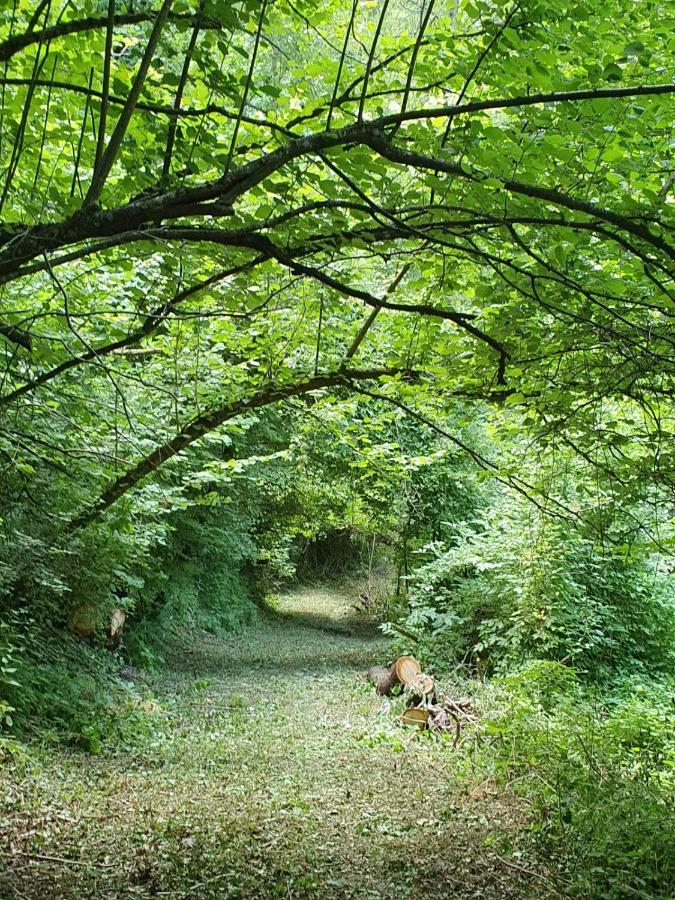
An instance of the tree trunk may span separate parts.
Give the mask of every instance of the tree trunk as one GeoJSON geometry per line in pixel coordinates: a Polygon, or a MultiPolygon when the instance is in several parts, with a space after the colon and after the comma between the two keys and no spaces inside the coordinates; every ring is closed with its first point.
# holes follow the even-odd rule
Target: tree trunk
{"type": "Polygon", "coordinates": [[[394,685],[392,681],[392,669],[382,666],[374,666],[369,670],[367,675],[369,682],[374,685],[377,693],[381,695],[388,695],[394,685]]]}
{"type": "Polygon", "coordinates": [[[417,660],[410,656],[401,656],[396,659],[392,667],[396,678],[397,682],[404,685],[411,683],[417,677],[421,671],[421,665],[417,660]]]}

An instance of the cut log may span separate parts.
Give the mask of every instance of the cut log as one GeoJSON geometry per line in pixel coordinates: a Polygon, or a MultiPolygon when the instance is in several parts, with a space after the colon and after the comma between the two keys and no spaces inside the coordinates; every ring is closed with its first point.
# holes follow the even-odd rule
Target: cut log
{"type": "Polygon", "coordinates": [[[421,672],[405,686],[404,691],[408,697],[408,706],[423,706],[428,707],[436,702],[436,685],[434,679],[430,676],[421,672]]]}
{"type": "Polygon", "coordinates": [[[412,707],[405,710],[401,717],[401,724],[415,726],[421,729],[426,729],[430,715],[430,710],[416,707],[412,707]]]}
{"type": "Polygon", "coordinates": [[[422,672],[419,662],[411,656],[400,656],[389,667],[381,666],[372,667],[368,672],[368,679],[375,687],[378,694],[389,695],[398,687],[397,694],[404,694],[408,707],[401,715],[400,720],[403,725],[412,726],[438,733],[453,733],[453,746],[457,746],[464,728],[468,726],[477,726],[479,719],[473,708],[472,698],[462,697],[455,700],[438,691],[434,678],[422,672]]]}
{"type": "Polygon", "coordinates": [[[432,677],[421,672],[407,684],[408,690],[414,695],[423,697],[424,696],[433,694],[435,690],[435,683],[432,677]]]}
{"type": "Polygon", "coordinates": [[[112,612],[107,634],[108,638],[108,645],[109,649],[116,649],[120,644],[123,630],[126,619],[126,614],[117,607],[112,612]]]}
{"type": "Polygon", "coordinates": [[[100,614],[96,607],[92,604],[82,604],[73,610],[69,617],[68,624],[71,631],[79,637],[90,638],[94,635],[100,623],[100,614]]]}
{"type": "Polygon", "coordinates": [[[421,672],[421,665],[417,660],[410,656],[401,656],[396,659],[393,666],[398,682],[404,685],[408,684],[414,680],[417,675],[421,672]]]}
{"type": "Polygon", "coordinates": [[[392,668],[381,666],[374,666],[368,671],[367,675],[368,681],[374,685],[377,693],[381,695],[388,695],[396,682],[392,680],[392,668]]]}
{"type": "Polygon", "coordinates": [[[421,667],[418,661],[409,656],[402,656],[397,658],[389,668],[378,666],[372,667],[368,672],[368,680],[375,686],[378,693],[382,695],[389,695],[396,686],[406,686],[416,678],[421,672],[421,667]]]}
{"type": "Polygon", "coordinates": [[[108,616],[93,604],[87,603],[79,606],[72,611],[68,621],[69,628],[76,635],[91,641],[97,636],[101,637],[106,636],[109,649],[116,649],[121,640],[126,615],[120,608],[115,608],[108,616]]]}

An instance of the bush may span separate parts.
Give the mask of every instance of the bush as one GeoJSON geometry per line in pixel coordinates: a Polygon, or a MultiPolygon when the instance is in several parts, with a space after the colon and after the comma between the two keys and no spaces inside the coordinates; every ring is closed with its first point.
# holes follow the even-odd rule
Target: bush
{"type": "Polygon", "coordinates": [[[591,678],[607,678],[617,671],[672,672],[675,659],[675,590],[654,561],[609,546],[602,548],[570,523],[541,516],[505,495],[482,523],[458,535],[454,546],[436,544],[426,548],[432,558],[414,572],[405,627],[422,635],[421,653],[440,669],[469,656],[481,668],[502,673],[532,658],[561,661],[591,678]]]}
{"type": "Polygon", "coordinates": [[[17,616],[9,614],[6,619],[0,619],[0,761],[7,755],[18,749],[18,745],[7,736],[14,724],[14,716],[15,710],[9,701],[9,697],[19,685],[16,676],[19,650],[15,627],[17,616]]]}
{"type": "Polygon", "coordinates": [[[31,737],[43,741],[63,743],[97,753],[107,748],[136,746],[151,734],[152,724],[143,707],[143,699],[130,684],[120,678],[120,660],[103,649],[92,646],[57,629],[46,629],[23,615],[17,614],[3,631],[5,644],[11,642],[13,653],[10,679],[3,675],[0,685],[0,706],[11,710],[11,718],[5,717],[5,722],[18,737],[31,737]]]}
{"type": "Polygon", "coordinates": [[[238,630],[255,618],[255,607],[251,598],[251,588],[242,570],[255,559],[256,549],[246,530],[247,522],[235,516],[230,505],[212,508],[191,510],[177,517],[172,531],[152,571],[147,574],[135,601],[135,612],[124,640],[124,650],[132,661],[152,670],[163,661],[163,649],[173,633],[188,628],[200,628],[213,632],[238,630]]]}
{"type": "Polygon", "coordinates": [[[543,667],[537,664],[489,685],[483,700],[490,711],[484,717],[471,763],[499,779],[513,784],[513,788],[531,799],[535,819],[532,832],[539,849],[557,870],[565,896],[584,898],[672,897],[675,890],[675,810],[671,802],[675,786],[675,695],[672,684],[647,691],[641,696],[624,696],[610,706],[598,707],[587,695],[585,699],[564,667],[549,663],[543,667]],[[552,702],[552,691],[557,691],[557,702],[552,702]]]}

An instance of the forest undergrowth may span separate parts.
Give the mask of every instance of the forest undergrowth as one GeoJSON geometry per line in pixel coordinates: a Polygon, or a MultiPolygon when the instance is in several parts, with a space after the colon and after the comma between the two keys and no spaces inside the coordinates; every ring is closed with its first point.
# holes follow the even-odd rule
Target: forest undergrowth
{"type": "Polygon", "coordinates": [[[491,684],[466,680],[458,671],[441,679],[445,691],[472,693],[481,724],[458,744],[400,726],[397,701],[377,698],[363,676],[370,664],[387,658],[389,644],[355,607],[356,589],[348,583],[338,587],[304,588],[282,596],[237,636],[195,633],[167,650],[166,667],[153,676],[127,666],[127,730],[88,753],[37,740],[0,770],[2,792],[0,895],[7,898],[164,897],[559,897],[668,896],[672,885],[672,816],[663,800],[674,752],[665,703],[660,714],[638,699],[613,715],[593,711],[566,669],[548,662],[491,684]]]}
{"type": "Polygon", "coordinates": [[[542,862],[525,855],[532,815],[527,802],[490,779],[469,778],[449,744],[398,726],[391,704],[375,697],[363,674],[371,663],[386,656],[387,641],[353,611],[353,590],[305,589],[278,599],[274,610],[236,636],[195,635],[170,651],[166,669],[154,677],[126,669],[134,685],[136,726],[121,744],[105,746],[98,755],[46,744],[0,769],[2,801],[0,895],[7,898],[68,897],[421,897],[502,897],[557,896],[554,880],[542,862]]]}

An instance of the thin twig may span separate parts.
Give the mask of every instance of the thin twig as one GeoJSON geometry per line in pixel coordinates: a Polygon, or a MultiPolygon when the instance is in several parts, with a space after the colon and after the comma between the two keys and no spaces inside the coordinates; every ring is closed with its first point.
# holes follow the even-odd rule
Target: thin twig
{"type": "MultiPolygon", "coordinates": [[[[183,93],[187,82],[190,67],[202,21],[204,1],[202,0],[184,59],[182,71],[176,91],[173,107],[177,114],[181,107],[183,93]]],[[[162,180],[169,177],[178,119],[177,115],[170,119],[167,134],[167,139],[162,172],[162,180]]]]}
{"type": "Polygon", "coordinates": [[[98,167],[104,150],[109,94],[111,64],[115,11],[115,0],[108,0],[108,11],[104,57],[104,62],[102,84],[102,97],[94,166],[95,172],[98,167]]]}
{"type": "Polygon", "coordinates": [[[494,858],[504,865],[510,868],[520,872],[528,876],[538,878],[547,881],[551,880],[550,876],[547,876],[532,870],[526,868],[520,865],[504,859],[496,854],[494,854],[494,858]]]}
{"type": "Polygon", "coordinates": [[[372,66],[380,34],[388,8],[389,0],[384,0],[383,6],[380,15],[371,46],[367,62],[357,117],[360,123],[363,119],[364,107],[368,89],[368,84],[371,73],[372,66]]]}
{"type": "Polygon", "coordinates": [[[262,32],[266,11],[267,10],[268,0],[263,0],[252,54],[239,112],[235,123],[229,151],[224,171],[225,175],[228,174],[235,148],[240,126],[245,109],[251,84],[262,32]]]}
{"type": "Polygon", "coordinates": [[[358,0],[353,0],[350,17],[346,31],[344,42],[340,58],[333,92],[329,106],[326,124],[326,130],[330,129],[336,99],[349,40],[349,36],[352,30],[357,7],[358,0]]]}
{"type": "Polygon", "coordinates": [[[151,34],[126,102],[106,148],[94,172],[90,186],[84,203],[85,207],[91,206],[97,203],[114,162],[118,154],[125,134],[137,103],[165,23],[169,13],[173,0],[165,0],[156,18],[151,34]]]}

